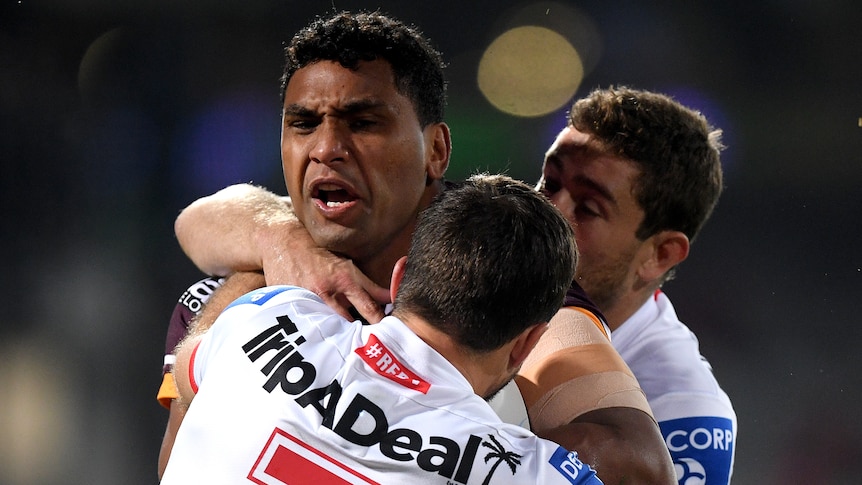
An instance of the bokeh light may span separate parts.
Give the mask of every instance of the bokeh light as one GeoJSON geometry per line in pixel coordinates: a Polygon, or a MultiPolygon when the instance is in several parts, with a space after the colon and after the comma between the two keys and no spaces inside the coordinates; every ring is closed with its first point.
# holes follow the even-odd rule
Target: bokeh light
{"type": "Polygon", "coordinates": [[[491,43],[485,51],[479,63],[478,78],[479,88],[488,101],[499,110],[513,115],[528,117],[541,116],[557,110],[569,102],[583,79],[583,67],[579,54],[567,39],[555,31],[540,26],[522,26],[508,30],[491,43]]]}
{"type": "Polygon", "coordinates": [[[196,193],[209,193],[228,185],[244,182],[251,182],[278,187],[281,172],[279,136],[280,122],[278,104],[269,93],[262,90],[230,93],[212,102],[182,124],[181,134],[174,149],[174,173],[178,186],[185,186],[196,193]]]}

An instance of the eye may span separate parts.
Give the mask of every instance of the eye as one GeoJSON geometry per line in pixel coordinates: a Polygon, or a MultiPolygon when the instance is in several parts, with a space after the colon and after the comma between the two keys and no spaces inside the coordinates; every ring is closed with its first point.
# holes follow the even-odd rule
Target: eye
{"type": "Polygon", "coordinates": [[[559,182],[553,178],[543,177],[540,181],[538,189],[541,193],[547,197],[550,197],[558,192],[562,188],[559,182]]]}
{"type": "Polygon", "coordinates": [[[593,218],[601,216],[601,209],[598,203],[594,200],[590,199],[585,199],[587,200],[577,201],[575,208],[575,215],[580,220],[586,218],[593,218]]]}
{"type": "Polygon", "coordinates": [[[286,125],[287,126],[292,129],[301,132],[308,132],[314,129],[319,123],[318,121],[312,119],[306,118],[296,118],[298,119],[287,120],[286,125]]]}
{"type": "Polygon", "coordinates": [[[376,120],[365,118],[358,118],[350,121],[350,128],[355,131],[359,131],[371,129],[378,124],[376,120]]]}

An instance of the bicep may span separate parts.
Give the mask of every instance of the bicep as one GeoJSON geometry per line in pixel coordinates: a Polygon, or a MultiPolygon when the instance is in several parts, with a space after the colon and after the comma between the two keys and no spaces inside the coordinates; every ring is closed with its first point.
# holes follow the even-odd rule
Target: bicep
{"type": "Polygon", "coordinates": [[[518,383],[525,400],[533,430],[548,429],[567,424],[582,414],[598,409],[614,407],[631,407],[652,415],[644,394],[632,372],[604,335],[589,318],[579,312],[563,308],[552,320],[548,330],[525,363],[518,375],[518,383]]]}
{"type": "Polygon", "coordinates": [[[614,407],[594,410],[580,416],[570,423],[536,433],[541,437],[554,441],[568,449],[577,451],[581,460],[593,466],[604,483],[659,483],[676,484],[673,465],[658,427],[652,417],[640,410],[626,407],[614,407]]]}

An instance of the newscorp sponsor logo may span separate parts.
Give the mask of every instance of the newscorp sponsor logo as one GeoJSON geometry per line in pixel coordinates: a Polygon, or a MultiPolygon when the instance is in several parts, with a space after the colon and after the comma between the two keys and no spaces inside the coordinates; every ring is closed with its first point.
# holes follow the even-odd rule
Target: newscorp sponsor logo
{"type": "MultiPolygon", "coordinates": [[[[514,476],[520,463],[521,455],[508,451],[490,434],[487,440],[471,434],[464,444],[443,436],[424,436],[415,430],[404,428],[391,429],[384,411],[360,393],[354,395],[339,416],[335,413],[342,396],[342,386],[336,379],[325,386],[312,388],[318,371],[313,364],[305,360],[298,348],[306,341],[288,316],[279,316],[275,324],[248,341],[242,348],[251,362],[258,363],[263,374],[267,377],[262,386],[269,393],[277,389],[291,396],[303,408],[310,406],[320,414],[324,426],[351,443],[368,447],[376,446],[384,457],[397,462],[413,462],[421,469],[460,483],[467,483],[481,447],[488,449],[483,457],[485,463],[490,463],[485,482],[486,484],[501,464],[506,464],[514,476]]],[[[413,383],[414,377],[400,369],[398,373],[389,374],[392,378],[413,383]]],[[[391,362],[378,370],[385,374],[391,362]]],[[[416,384],[420,392],[423,387],[421,382],[416,384]]]]}
{"type": "Polygon", "coordinates": [[[696,428],[690,431],[684,430],[676,430],[669,433],[665,440],[669,450],[672,452],[680,452],[685,451],[691,447],[698,450],[712,449],[729,451],[733,441],[732,431],[730,429],[716,428],[709,429],[705,428],[696,428]]]}
{"type": "Polygon", "coordinates": [[[691,458],[679,458],[674,461],[674,466],[679,485],[706,485],[706,471],[703,466],[698,461],[691,458]]]}
{"type": "Polygon", "coordinates": [[[709,483],[727,483],[730,476],[735,439],[732,420],[717,416],[697,416],[664,421],[660,425],[667,446],[673,459],[679,485],[703,485],[709,483]]]}

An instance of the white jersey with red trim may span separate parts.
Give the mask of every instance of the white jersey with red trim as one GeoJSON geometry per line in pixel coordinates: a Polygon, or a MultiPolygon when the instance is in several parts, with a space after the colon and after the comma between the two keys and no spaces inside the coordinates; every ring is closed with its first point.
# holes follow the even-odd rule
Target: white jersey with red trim
{"type": "Polygon", "coordinates": [[[727,485],[731,480],[737,432],[737,418],[729,398],[719,385],[708,362],[700,353],[697,337],[678,318],[670,301],[663,292],[658,292],[634,314],[612,333],[612,343],[636,376],[647,398],[671,454],[680,484],[727,485]]]}
{"type": "Polygon", "coordinates": [[[198,391],[180,427],[162,484],[210,483],[307,484],[353,483],[470,484],[490,483],[601,484],[594,471],[577,459],[577,455],[520,427],[502,423],[485,401],[475,394],[462,374],[395,317],[385,317],[379,324],[367,326],[344,320],[312,293],[296,287],[278,286],[251,292],[229,306],[201,341],[192,358],[190,373],[198,391]]]}

